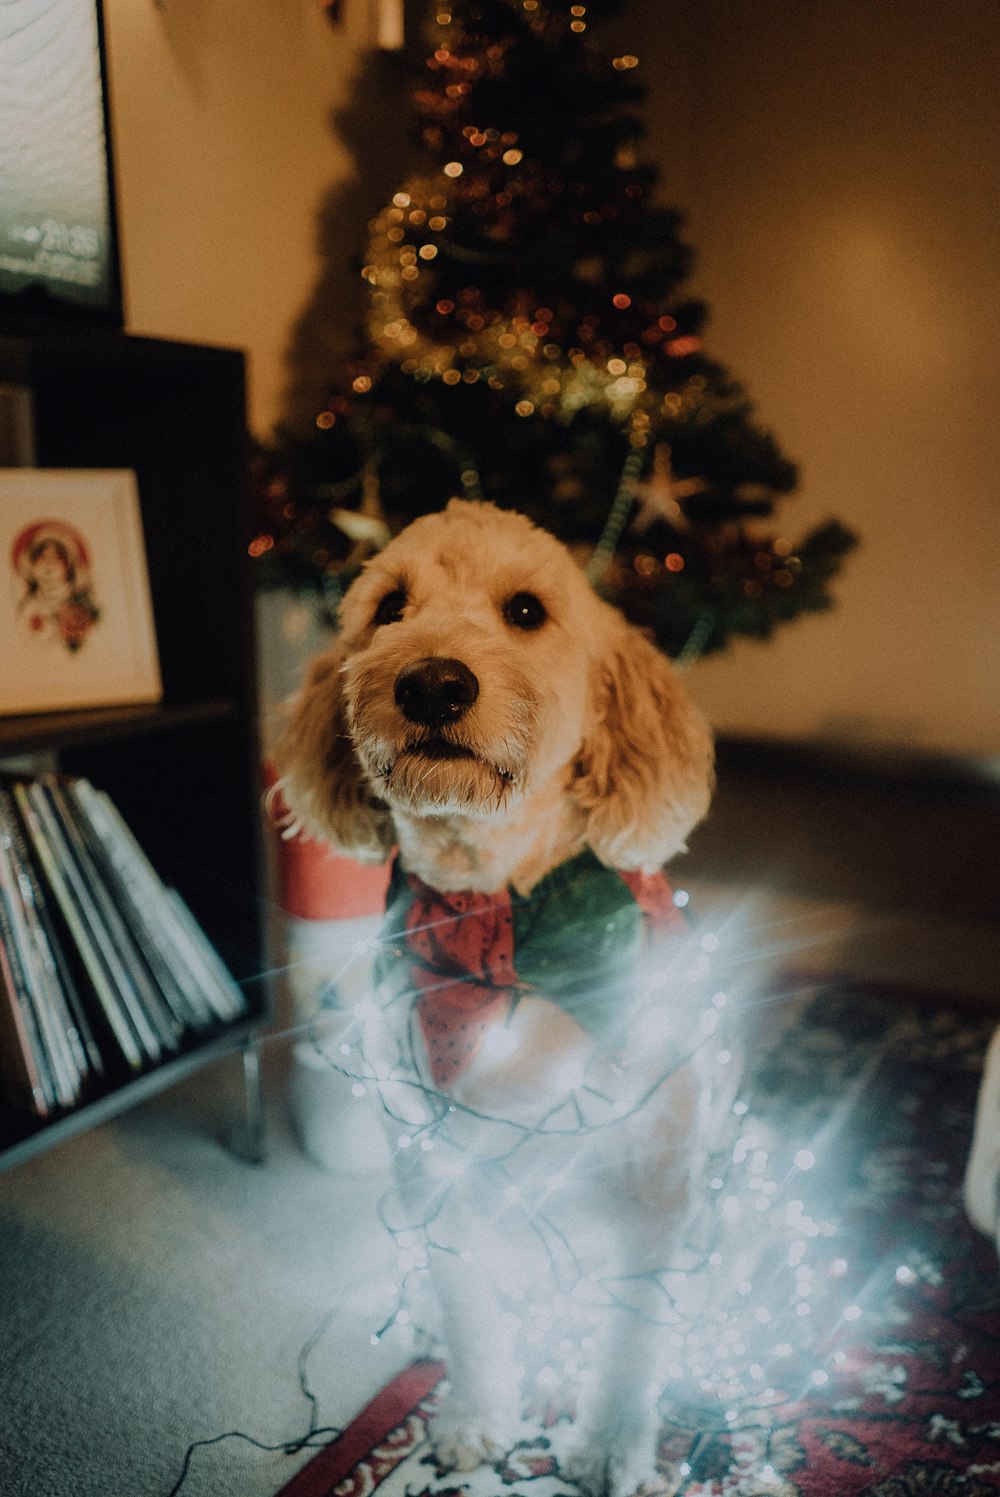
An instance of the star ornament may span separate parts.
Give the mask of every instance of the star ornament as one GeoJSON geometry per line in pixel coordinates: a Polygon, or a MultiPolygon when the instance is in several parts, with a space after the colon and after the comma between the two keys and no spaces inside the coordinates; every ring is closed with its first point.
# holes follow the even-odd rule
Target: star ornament
{"type": "Polygon", "coordinates": [[[689,529],[682,506],[682,501],[705,490],[705,481],[695,478],[679,478],[673,473],[671,449],[667,443],[661,442],[655,446],[653,466],[648,478],[636,481],[633,486],[634,496],[639,506],[632,521],[631,530],[642,535],[656,520],[665,520],[677,529],[689,529]]]}

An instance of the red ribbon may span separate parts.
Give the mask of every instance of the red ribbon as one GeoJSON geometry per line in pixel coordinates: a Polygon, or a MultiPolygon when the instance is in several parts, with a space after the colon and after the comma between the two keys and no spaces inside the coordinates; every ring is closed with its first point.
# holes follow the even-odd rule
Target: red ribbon
{"type": "Polygon", "coordinates": [[[509,1014],[517,978],[513,957],[513,922],[509,894],[439,893],[410,875],[414,900],[406,916],[407,946],[417,958],[410,971],[419,996],[415,1002],[435,1087],[446,1090],[474,1058],[490,1025],[509,1014]]]}

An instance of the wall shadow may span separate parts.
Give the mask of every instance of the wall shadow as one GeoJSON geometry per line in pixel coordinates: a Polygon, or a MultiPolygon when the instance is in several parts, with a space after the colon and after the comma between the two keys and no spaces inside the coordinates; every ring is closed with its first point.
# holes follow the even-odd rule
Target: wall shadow
{"type": "Polygon", "coordinates": [[[301,439],[315,430],[315,418],[331,389],[341,383],[346,366],[362,338],[369,291],[359,274],[370,221],[411,174],[420,154],[416,141],[412,89],[426,50],[423,6],[407,4],[406,48],[398,52],[370,51],[362,57],[346,104],[330,113],[330,130],[353,158],[353,173],[332,188],[316,215],[316,245],[320,268],[313,290],[292,327],[286,354],[287,377],[279,427],[284,434],[301,439]]]}

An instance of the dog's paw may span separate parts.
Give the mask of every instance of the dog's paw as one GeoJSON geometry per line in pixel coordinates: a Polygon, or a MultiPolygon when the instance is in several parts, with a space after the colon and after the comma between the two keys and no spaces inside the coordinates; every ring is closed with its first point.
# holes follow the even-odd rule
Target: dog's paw
{"type": "Polygon", "coordinates": [[[658,1497],[668,1497],[677,1490],[677,1479],[657,1470],[655,1458],[655,1441],[645,1428],[624,1434],[620,1430],[606,1439],[593,1433],[573,1446],[560,1463],[561,1473],[580,1488],[586,1497],[658,1497]]]}
{"type": "Polygon", "coordinates": [[[445,1471],[467,1472],[500,1459],[509,1451],[516,1438],[516,1421],[513,1415],[466,1405],[459,1399],[449,1398],[442,1409],[428,1420],[428,1435],[436,1462],[445,1471]]]}

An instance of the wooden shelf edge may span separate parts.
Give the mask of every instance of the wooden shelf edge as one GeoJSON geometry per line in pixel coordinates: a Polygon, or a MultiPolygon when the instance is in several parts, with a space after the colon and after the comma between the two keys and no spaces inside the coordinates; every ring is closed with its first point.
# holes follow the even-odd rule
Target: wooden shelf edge
{"type": "Polygon", "coordinates": [[[267,1012],[242,1019],[188,1051],[165,1062],[76,1108],[49,1121],[39,1119],[36,1126],[25,1114],[25,1126],[33,1126],[30,1133],[0,1149],[0,1174],[25,1162],[85,1131],[105,1123],[141,1102],[149,1099],[205,1066],[247,1047],[268,1027],[267,1012]]]}
{"type": "Polygon", "coordinates": [[[233,699],[224,698],[190,703],[168,704],[146,704],[0,717],[0,759],[51,748],[70,747],[175,729],[226,718],[237,709],[233,699]]]}

